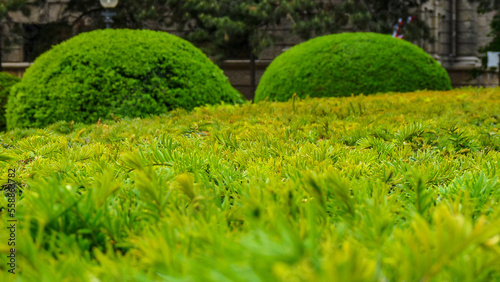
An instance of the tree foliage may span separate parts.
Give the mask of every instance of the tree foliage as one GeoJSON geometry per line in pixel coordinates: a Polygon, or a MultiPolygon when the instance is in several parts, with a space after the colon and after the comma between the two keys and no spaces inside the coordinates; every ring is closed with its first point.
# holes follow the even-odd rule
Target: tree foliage
{"type": "MultiPolygon", "coordinates": [[[[283,34],[268,31],[280,26],[290,27],[294,33],[305,39],[321,34],[338,32],[345,28],[352,31],[374,32],[390,34],[399,18],[405,18],[415,14],[417,9],[428,0],[361,0],[340,1],[328,0],[324,1],[310,0],[289,1],[285,0],[246,0],[242,1],[226,0],[121,0],[114,10],[117,14],[114,18],[114,27],[122,28],[164,30],[178,29],[184,37],[218,60],[230,58],[248,58],[253,55],[258,56],[262,50],[273,45],[276,41],[282,39],[283,34]]],[[[80,30],[85,31],[104,27],[101,13],[103,9],[97,0],[70,0],[67,5],[67,15],[57,20],[78,26],[85,17],[93,18],[96,24],[80,30]]],[[[419,39],[430,39],[429,28],[419,19],[405,30],[405,38],[411,41],[419,39]]],[[[0,19],[7,16],[9,11],[26,8],[26,0],[4,0],[0,5],[0,19]]]]}
{"type": "Polygon", "coordinates": [[[500,15],[495,15],[490,25],[492,29],[490,36],[493,37],[492,41],[486,46],[480,50],[484,52],[489,51],[500,51],[500,15]]]}
{"type": "Polygon", "coordinates": [[[248,58],[253,55],[258,56],[260,52],[274,44],[275,40],[281,38],[279,33],[269,31],[277,28],[281,25],[288,25],[292,30],[303,38],[307,38],[314,34],[322,33],[326,31],[337,31],[347,22],[345,17],[332,17],[335,10],[333,5],[323,4],[313,0],[301,1],[274,1],[262,0],[242,1],[222,0],[218,1],[176,0],[170,0],[169,4],[173,7],[172,21],[181,27],[188,40],[196,43],[212,55],[224,58],[248,58]]]}
{"type": "MultiPolygon", "coordinates": [[[[116,8],[115,27],[125,28],[176,29],[187,39],[217,59],[236,58],[247,58],[252,54],[258,55],[263,49],[272,45],[279,36],[265,31],[283,24],[289,24],[294,31],[302,37],[307,38],[316,33],[331,32],[338,31],[342,25],[347,24],[347,17],[340,15],[331,16],[337,12],[333,3],[320,3],[314,0],[289,1],[279,0],[272,1],[266,0],[249,0],[245,1],[223,0],[212,1],[186,0],[148,0],[142,1],[122,0],[116,8]]],[[[84,16],[90,16],[100,20],[102,9],[97,1],[85,0],[87,1],[71,0],[68,5],[68,11],[75,12],[80,12],[82,17],[78,17],[75,22],[84,16]]]]}
{"type": "MultiPolygon", "coordinates": [[[[283,34],[269,31],[288,27],[303,39],[322,34],[338,32],[345,28],[355,31],[375,32],[390,34],[399,18],[405,18],[415,14],[417,9],[428,0],[376,0],[328,1],[305,0],[296,1],[280,0],[246,0],[242,1],[226,0],[146,0],[142,1],[122,0],[115,9],[117,13],[114,26],[123,28],[176,29],[187,39],[218,60],[230,58],[248,58],[253,55],[258,56],[262,50],[273,45],[278,40],[283,39],[283,34]]],[[[98,1],[88,0],[71,0],[68,4],[68,11],[82,13],[72,22],[76,22],[86,16],[94,17],[99,24],[91,28],[102,27],[101,7],[98,1]]],[[[414,23],[408,26],[404,36],[409,40],[430,39],[429,28],[419,19],[414,23]]]]}

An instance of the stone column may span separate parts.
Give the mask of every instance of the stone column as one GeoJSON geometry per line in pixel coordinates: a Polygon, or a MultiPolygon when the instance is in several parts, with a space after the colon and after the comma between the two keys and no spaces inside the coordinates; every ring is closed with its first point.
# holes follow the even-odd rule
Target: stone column
{"type": "Polygon", "coordinates": [[[448,71],[454,86],[462,86],[471,84],[476,85],[492,84],[483,80],[471,80],[473,69],[481,67],[481,61],[478,49],[488,44],[491,38],[487,36],[490,31],[490,25],[494,12],[481,15],[477,13],[477,4],[471,4],[469,0],[450,0],[446,1],[432,0],[422,6],[422,11],[425,15],[424,19],[429,24],[433,36],[436,41],[435,44],[426,45],[425,50],[435,57],[448,71]]]}
{"type": "Polygon", "coordinates": [[[481,32],[486,32],[486,30],[479,30],[478,25],[478,14],[476,5],[471,5],[468,0],[456,0],[457,5],[456,10],[456,49],[456,57],[453,66],[454,69],[458,69],[471,70],[481,66],[481,62],[478,57],[479,53],[478,50],[480,46],[480,42],[478,40],[478,34],[481,32]]]}

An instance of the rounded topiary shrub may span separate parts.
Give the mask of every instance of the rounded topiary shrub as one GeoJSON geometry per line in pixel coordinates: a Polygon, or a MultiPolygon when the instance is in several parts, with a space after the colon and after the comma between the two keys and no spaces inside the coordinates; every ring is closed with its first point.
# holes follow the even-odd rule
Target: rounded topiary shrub
{"type": "Polygon", "coordinates": [[[189,42],[168,33],[143,30],[118,30],[108,29],[84,33],[60,44],[40,56],[26,72],[21,82],[13,87],[7,109],[7,124],[9,129],[19,127],[41,127],[62,120],[86,123],[92,123],[101,118],[109,118],[110,114],[125,117],[142,117],[152,114],[160,114],[176,108],[191,109],[205,104],[230,103],[240,103],[244,101],[243,96],[232,87],[222,71],[206,56],[189,42]]]}
{"type": "Polygon", "coordinates": [[[261,101],[267,97],[271,100],[285,101],[289,99],[296,93],[298,97],[336,97],[349,96],[353,94],[370,94],[382,92],[407,92],[424,89],[435,90],[451,90],[451,82],[445,69],[435,60],[423,50],[409,42],[386,35],[371,33],[343,33],[319,37],[293,47],[276,58],[267,69],[261,79],[256,92],[255,101],[261,101]]]}
{"type": "Polygon", "coordinates": [[[11,75],[7,73],[1,72],[0,75],[0,131],[2,131],[6,130],[6,118],[5,116],[6,112],[6,107],[11,87],[15,84],[19,82],[20,80],[18,77],[11,75]]]}

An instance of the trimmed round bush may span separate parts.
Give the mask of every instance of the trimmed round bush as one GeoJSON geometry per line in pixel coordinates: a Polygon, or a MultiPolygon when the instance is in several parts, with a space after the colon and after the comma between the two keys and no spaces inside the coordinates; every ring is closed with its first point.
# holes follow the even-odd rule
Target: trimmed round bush
{"type": "Polygon", "coordinates": [[[144,30],[120,30],[109,29],[83,33],[54,47],[40,56],[26,72],[21,82],[13,88],[7,107],[7,128],[42,127],[61,120],[88,123],[107,118],[112,114],[123,117],[141,117],[160,114],[178,108],[190,110],[198,106],[209,104],[244,102],[243,96],[232,87],[222,71],[202,52],[190,43],[176,36],[163,32],[144,30]]]}
{"type": "Polygon", "coordinates": [[[5,115],[6,113],[6,107],[11,87],[15,84],[19,82],[20,80],[18,77],[11,75],[7,73],[1,72],[0,75],[0,131],[2,131],[6,130],[6,119],[5,115]]]}
{"type": "Polygon", "coordinates": [[[385,34],[361,33],[346,33],[323,36],[308,41],[293,47],[276,58],[266,70],[259,83],[254,100],[257,102],[265,99],[281,101],[287,101],[296,93],[298,97],[340,97],[361,94],[371,94],[383,92],[408,92],[425,89],[432,90],[451,90],[451,81],[445,69],[434,59],[420,48],[408,42],[385,34]]]}

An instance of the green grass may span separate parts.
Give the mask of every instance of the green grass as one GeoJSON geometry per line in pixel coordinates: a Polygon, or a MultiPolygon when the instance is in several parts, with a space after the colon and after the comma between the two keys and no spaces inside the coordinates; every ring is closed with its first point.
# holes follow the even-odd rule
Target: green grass
{"type": "MultiPolygon", "coordinates": [[[[212,106],[197,108],[191,112],[178,110],[162,116],[143,119],[118,119],[87,125],[61,122],[42,129],[20,129],[0,134],[1,183],[7,183],[7,168],[18,170],[15,179],[23,193],[17,200],[17,275],[7,273],[5,258],[8,253],[5,210],[1,213],[0,254],[2,258],[0,281],[26,280],[51,281],[143,281],[156,280],[277,281],[487,281],[500,280],[500,135],[500,89],[462,89],[448,92],[430,92],[300,100],[278,103],[265,102],[235,106],[212,106]]],[[[0,197],[0,206],[7,206],[6,197],[0,197]]]]}

